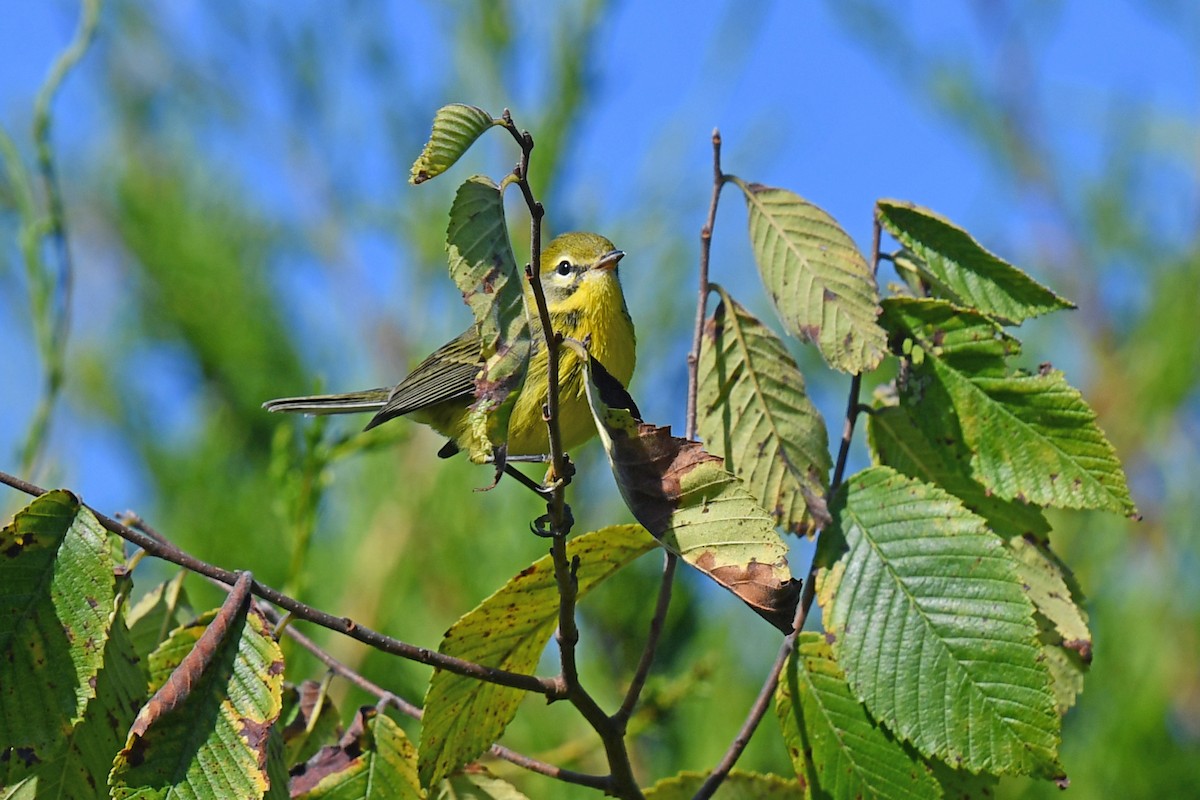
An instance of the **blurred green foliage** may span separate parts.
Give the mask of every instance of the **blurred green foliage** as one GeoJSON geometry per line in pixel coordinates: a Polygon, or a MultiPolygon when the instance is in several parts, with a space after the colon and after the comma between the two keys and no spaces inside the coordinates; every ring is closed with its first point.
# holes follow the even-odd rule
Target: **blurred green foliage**
{"type": "MultiPolygon", "coordinates": [[[[381,4],[350,2],[331,27],[329,11],[266,10],[227,1],[195,6],[185,20],[161,6],[109,0],[87,68],[100,88],[97,133],[63,178],[81,220],[75,240],[81,287],[62,414],[70,431],[101,429],[144,484],[143,516],[195,555],[293,589],[306,601],[431,648],[454,620],[545,551],[526,530],[540,503],[511,485],[474,494],[489,476],[462,461],[435,462],[433,436],[402,423],[359,437],[353,419],[318,426],[265,416],[258,404],[276,395],[308,392],[319,374],[329,389],[390,382],[468,319],[443,271],[443,236],[452,180],[411,195],[402,182],[437,106],[460,99],[497,111],[506,105],[535,136],[534,187],[560,227],[581,210],[564,180],[576,137],[597,91],[598,35],[615,10],[598,0],[533,16],[523,4],[469,0],[423,9],[444,57],[435,64],[414,64],[385,34],[404,11],[381,4]],[[354,92],[365,117],[350,115],[342,92],[354,92]]],[[[995,181],[1019,200],[989,208],[993,218],[1019,212],[1038,217],[1037,237],[1011,242],[1005,255],[1080,303],[1082,311],[1054,327],[1033,325],[1027,352],[1067,357],[1125,464],[1145,519],[1138,525],[1098,514],[1054,514],[1055,544],[1088,593],[1096,656],[1079,705],[1066,718],[1062,759],[1076,796],[1185,797],[1200,775],[1200,493],[1194,492],[1200,419],[1200,234],[1167,242],[1142,209],[1145,177],[1164,160],[1183,169],[1184,158],[1163,145],[1177,125],[1142,107],[1126,109],[1095,135],[1095,145],[1117,155],[1100,178],[1085,182],[1063,166],[1034,63],[1046,40],[1030,31],[1053,20],[1024,2],[979,3],[980,20],[1002,54],[991,72],[924,46],[887,3],[857,0],[831,7],[867,52],[994,161],[995,181]],[[1129,266],[1129,292],[1146,299],[1117,306],[1097,290],[1129,266]]],[[[681,769],[709,769],[728,745],[774,655],[778,635],[688,578],[678,581],[664,642],[642,711],[634,718],[636,768],[645,780],[681,769]]],[[[659,566],[648,557],[597,590],[582,607],[584,679],[605,706],[615,706],[644,636],[659,566]]],[[[692,280],[698,187],[707,187],[707,164],[698,164],[691,187],[658,190],[608,222],[635,243],[652,239],[662,265],[634,282],[633,291],[692,280]]],[[[504,740],[513,747],[574,769],[600,770],[604,762],[596,739],[570,708],[531,698],[504,740]]],[[[638,319],[644,347],[634,396],[662,394],[682,372],[662,356],[682,353],[691,298],[668,295],[654,320],[638,319]]],[[[317,631],[331,652],[398,694],[419,701],[430,671],[317,631]]],[[[627,519],[595,454],[583,453],[572,500],[580,531],[627,519]]],[[[787,773],[789,761],[771,721],[766,721],[738,767],[787,773]]],[[[504,174],[516,157],[498,135],[456,169],[504,174]]],[[[494,768],[536,796],[590,796],[501,764],[494,768]]],[[[21,306],[15,249],[4,245],[4,308],[21,306]]],[[[18,191],[0,182],[0,232],[11,238],[18,191]]],[[[1051,785],[1006,780],[1001,796],[1057,794],[1051,785]]],[[[302,652],[287,651],[291,678],[314,677],[319,666],[302,652]]],[[[198,581],[188,585],[197,609],[214,605],[216,591],[198,581]]],[[[370,699],[334,680],[339,709],[370,699]]],[[[1190,19],[1188,9],[1160,2],[1149,13],[1190,19]]],[[[79,478],[80,466],[58,464],[59,476],[79,478]]],[[[1183,181],[1196,192],[1195,163],[1183,181]]],[[[731,224],[717,237],[745,235],[731,224]]]]}

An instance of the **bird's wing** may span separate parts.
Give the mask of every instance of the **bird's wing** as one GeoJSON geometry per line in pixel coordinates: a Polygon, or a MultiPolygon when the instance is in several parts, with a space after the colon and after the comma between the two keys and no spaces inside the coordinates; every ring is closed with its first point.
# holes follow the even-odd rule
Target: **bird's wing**
{"type": "Polygon", "coordinates": [[[367,426],[368,429],[397,416],[451,400],[473,396],[475,388],[474,380],[481,368],[480,343],[476,329],[472,327],[427,357],[393,389],[386,402],[367,426]]]}

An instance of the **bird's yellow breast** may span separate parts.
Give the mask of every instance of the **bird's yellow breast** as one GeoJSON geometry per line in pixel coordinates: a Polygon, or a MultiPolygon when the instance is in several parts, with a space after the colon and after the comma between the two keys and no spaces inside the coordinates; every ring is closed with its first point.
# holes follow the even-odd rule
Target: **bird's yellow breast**
{"type": "MultiPolygon", "coordinates": [[[[551,310],[554,328],[565,337],[588,342],[589,351],[622,385],[628,385],[633,373],[636,360],[636,341],[633,327],[616,275],[601,272],[593,276],[568,299],[551,310]]],[[[508,454],[513,455],[533,455],[548,453],[547,429],[541,413],[546,393],[535,388],[547,386],[547,352],[542,342],[531,358],[523,389],[515,405],[509,425],[508,454]]],[[[572,349],[559,348],[559,423],[564,449],[569,451],[584,443],[596,432],[588,404],[583,363],[572,349]]],[[[538,329],[534,336],[542,336],[538,329]]]]}

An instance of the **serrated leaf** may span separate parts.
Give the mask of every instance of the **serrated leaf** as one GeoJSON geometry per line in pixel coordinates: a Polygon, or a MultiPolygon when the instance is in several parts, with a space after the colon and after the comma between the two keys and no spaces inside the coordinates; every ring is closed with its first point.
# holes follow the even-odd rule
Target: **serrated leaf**
{"type": "Polygon", "coordinates": [[[923,357],[911,359],[912,368],[900,399],[929,436],[937,440],[949,438],[971,452],[970,476],[998,496],[1044,506],[1107,509],[1131,515],[1136,513],[1119,460],[1097,423],[1095,414],[1077,390],[1067,384],[1062,373],[1045,368],[1035,375],[1009,373],[1005,357],[1019,353],[1019,344],[982,315],[940,301],[891,298],[884,302],[884,320],[891,333],[896,353],[918,348],[923,357]]]}
{"type": "Polygon", "coordinates": [[[485,769],[477,765],[472,765],[467,769],[444,780],[439,786],[434,800],[528,800],[527,796],[507,782],[493,776],[485,769]]]}
{"type": "Polygon", "coordinates": [[[112,623],[116,583],[107,535],[90,511],[68,491],[58,490],[44,494],[18,513],[0,533],[0,754],[12,753],[27,762],[47,760],[59,748],[64,733],[80,721],[90,700],[95,697],[95,679],[104,662],[106,641],[112,623]]]}
{"type": "Polygon", "coordinates": [[[816,795],[837,798],[923,799],[941,797],[941,792],[929,769],[910,746],[903,744],[871,718],[852,692],[828,645],[818,633],[801,633],[776,691],[776,710],[787,747],[798,776],[805,778],[816,795]]]}
{"type": "Polygon", "coordinates": [[[1001,537],[1014,558],[1023,587],[1038,611],[1055,622],[1064,637],[1090,649],[1091,636],[1086,623],[1086,616],[1074,598],[1081,595],[1069,569],[1050,549],[1045,536],[1051,528],[1039,508],[993,496],[968,476],[969,458],[954,442],[935,443],[914,421],[908,408],[893,406],[874,410],[868,419],[868,440],[875,463],[892,467],[910,477],[939,486],[960,499],[967,508],[985,518],[990,529],[1001,537]]]}
{"type": "Polygon", "coordinates": [[[732,179],[744,192],[748,207],[750,239],[760,274],[778,314],[788,331],[806,341],[815,342],[827,362],[835,368],[854,374],[876,368],[886,351],[886,335],[877,323],[879,300],[874,273],[848,234],[823,210],[790,191],[732,179]]]}
{"type": "MultiPolygon", "coordinates": [[[[791,577],[786,557],[788,547],[775,530],[773,518],[723,465],[724,460],[705,451],[700,443],[671,436],[670,428],[641,423],[626,408],[610,405],[615,399],[633,405],[626,392],[606,392],[604,387],[612,381],[598,362],[591,358],[585,371],[589,404],[623,499],[635,518],[669,550],[734,594],[758,614],[785,633],[790,632],[799,598],[800,582],[791,577]]],[[[587,358],[580,347],[580,358],[587,358]]]]}
{"type": "Polygon", "coordinates": [[[57,748],[41,759],[23,747],[0,756],[0,798],[37,797],[86,798],[96,796],[98,788],[106,785],[113,755],[124,743],[125,733],[146,697],[144,678],[120,611],[112,610],[116,614],[104,643],[103,662],[95,677],[95,695],[88,702],[81,721],[56,741],[57,748]]]}
{"type": "Polygon", "coordinates": [[[489,178],[474,175],[460,186],[451,209],[447,238],[450,274],[475,317],[480,338],[483,367],[476,379],[475,401],[469,420],[473,434],[467,450],[472,461],[481,461],[506,441],[509,416],[526,372],[532,343],[522,284],[508,238],[501,191],[489,178]]]}
{"type": "Polygon", "coordinates": [[[1025,273],[985,249],[963,229],[930,210],[905,201],[879,200],[876,207],[876,215],[883,227],[918,258],[915,265],[934,294],[959,305],[969,306],[1006,323],[1018,324],[1026,319],[1056,310],[1075,307],[1073,303],[1057,295],[1032,279],[1025,273]]]}
{"type": "Polygon", "coordinates": [[[829,519],[824,497],[831,465],[826,424],[805,392],[804,379],[792,357],[775,334],[714,284],[722,299],[705,328],[700,357],[697,414],[698,431],[712,453],[725,458],[725,464],[744,484],[764,508],[772,510],[776,523],[798,534],[826,525],[829,519]]]}
{"type": "Polygon", "coordinates": [[[1023,592],[1013,560],[984,522],[948,493],[883,467],[874,467],[852,477],[831,502],[834,523],[821,538],[817,556],[821,565],[817,588],[827,631],[835,638],[834,651],[857,697],[863,700],[872,716],[923,753],[976,772],[1058,775],[1057,754],[1060,722],[1054,711],[1049,672],[1042,662],[1032,605],[1023,592]]]}
{"type": "MultiPolygon", "coordinates": [[[[717,797],[721,800],[800,800],[811,796],[806,785],[798,779],[786,779],[778,775],[747,772],[734,769],[730,772],[717,791],[717,797]]],[[[673,776],[662,779],[644,792],[645,800],[691,800],[707,778],[708,773],[685,771],[673,776]]]]}
{"type": "Polygon", "coordinates": [[[183,587],[183,581],[187,573],[181,569],[174,577],[149,590],[128,611],[126,617],[135,651],[143,661],[167,638],[170,632],[195,616],[183,587]]]}
{"type": "MultiPolygon", "coordinates": [[[[245,600],[229,616],[227,628],[213,650],[203,660],[203,668],[173,700],[160,693],[173,684],[169,678],[161,683],[159,694],[141,710],[124,747],[115,757],[109,787],[114,800],[175,796],[262,798],[271,787],[267,771],[269,733],[281,710],[283,658],[264,617],[245,600]]],[[[203,627],[213,623],[217,615],[210,611],[194,624],[176,630],[152,657],[166,653],[151,670],[153,680],[171,667],[187,670],[191,651],[203,637],[203,627]]]]}
{"type": "Polygon", "coordinates": [[[431,179],[444,172],[457,161],[482,134],[497,122],[485,110],[465,104],[449,104],[436,111],[430,138],[410,170],[410,183],[416,185],[431,179]]]}
{"type": "Polygon", "coordinates": [[[398,724],[372,707],[359,708],[352,724],[337,745],[324,747],[301,767],[294,771],[291,783],[291,797],[307,800],[388,800],[392,798],[422,800],[424,795],[417,779],[417,751],[398,724]]]}
{"type": "MultiPolygon", "coordinates": [[[[520,573],[450,628],[438,649],[442,653],[492,667],[527,673],[533,671],[557,623],[559,606],[552,559],[547,555],[520,573]]],[[[421,786],[431,787],[484,752],[502,734],[526,692],[439,670],[434,672],[425,698],[420,747],[421,786]]],[[[578,558],[577,589],[579,597],[635,558],[655,548],[656,542],[638,525],[615,525],[579,536],[567,542],[568,558],[578,558]]]]}

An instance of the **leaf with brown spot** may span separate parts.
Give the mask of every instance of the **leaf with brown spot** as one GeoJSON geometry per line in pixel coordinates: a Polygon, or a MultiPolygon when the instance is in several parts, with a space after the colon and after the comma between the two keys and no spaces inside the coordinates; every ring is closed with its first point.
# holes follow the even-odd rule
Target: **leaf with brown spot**
{"type": "MultiPolygon", "coordinates": [[[[724,460],[705,451],[700,443],[672,436],[669,428],[639,422],[628,410],[607,405],[593,378],[598,364],[590,358],[587,373],[589,402],[617,484],[628,508],[662,545],[739,597],[753,610],[785,633],[790,632],[799,596],[800,582],[791,577],[786,557],[788,547],[775,530],[774,520],[735,476],[724,470],[724,460]]],[[[578,342],[568,342],[583,358],[587,358],[578,342]]]]}
{"type": "Polygon", "coordinates": [[[886,351],[886,335],[878,323],[879,299],[873,270],[850,237],[827,212],[789,191],[746,182],[734,177],[729,178],[742,189],[748,208],[750,240],[760,275],[777,312],[788,331],[806,341],[814,342],[831,367],[850,373],[869,371],[878,365],[886,351]]]}
{"type": "Polygon", "coordinates": [[[808,533],[829,521],[824,495],[831,466],[827,430],[823,419],[806,394],[803,376],[781,340],[773,332],[714,284],[722,300],[705,328],[699,364],[697,429],[710,451],[725,458],[726,466],[739,477],[764,508],[773,509],[776,522],[794,533],[808,533]]]}
{"type": "MultiPolygon", "coordinates": [[[[516,672],[532,673],[558,621],[559,601],[552,560],[548,555],[528,567],[451,627],[439,647],[439,652],[489,666],[516,672]]],[[[426,694],[420,746],[420,773],[422,786],[430,787],[480,755],[501,736],[526,692],[436,669],[426,694]]],[[[577,590],[580,598],[613,573],[656,546],[654,540],[638,525],[615,525],[575,537],[567,543],[568,559],[578,559],[577,590]]]]}
{"type": "Polygon", "coordinates": [[[56,490],[42,495],[16,514],[10,524],[0,531],[0,752],[21,748],[38,761],[45,762],[60,748],[64,733],[81,720],[86,708],[96,693],[96,677],[105,659],[105,645],[112,623],[117,584],[107,535],[90,511],[71,492],[56,490]]]}
{"type": "Polygon", "coordinates": [[[269,778],[268,759],[272,738],[269,733],[281,710],[283,657],[264,617],[250,604],[248,595],[232,598],[220,611],[203,615],[197,624],[177,629],[151,657],[151,679],[161,683],[156,702],[145,706],[114,762],[110,783],[113,798],[141,797],[150,789],[223,797],[255,798],[280,791],[269,778]]]}
{"type": "Polygon", "coordinates": [[[506,441],[508,420],[518,392],[524,380],[532,345],[522,283],[509,242],[501,189],[485,176],[473,176],[460,185],[451,209],[447,237],[449,272],[475,317],[480,342],[482,367],[476,379],[475,401],[470,414],[471,439],[467,448],[469,457],[479,463],[506,441]]]}
{"type": "Polygon", "coordinates": [[[337,744],[324,747],[305,763],[293,770],[290,785],[291,797],[318,800],[322,798],[357,798],[363,800],[383,800],[393,798],[401,800],[419,800],[424,797],[417,779],[416,767],[417,751],[398,724],[372,707],[361,707],[345,734],[337,744]]]}
{"type": "Polygon", "coordinates": [[[410,183],[416,185],[440,175],[453,165],[486,130],[498,122],[484,110],[474,106],[456,103],[444,106],[436,112],[430,138],[410,169],[410,183]]]}

